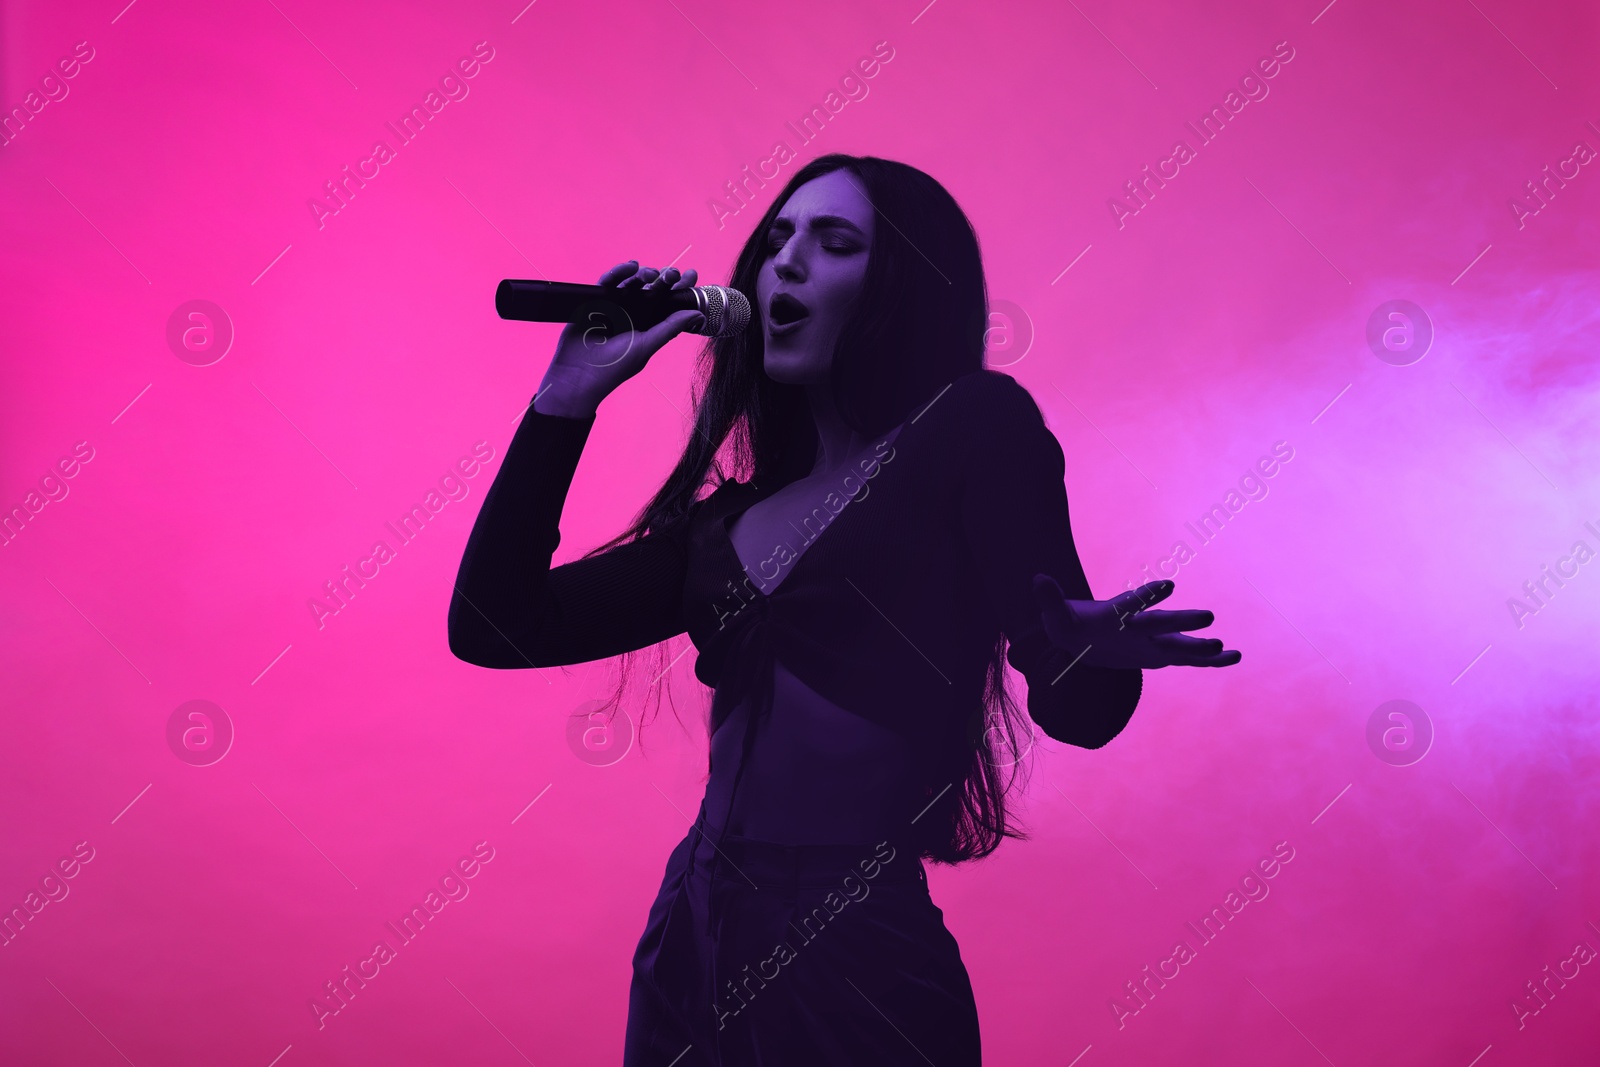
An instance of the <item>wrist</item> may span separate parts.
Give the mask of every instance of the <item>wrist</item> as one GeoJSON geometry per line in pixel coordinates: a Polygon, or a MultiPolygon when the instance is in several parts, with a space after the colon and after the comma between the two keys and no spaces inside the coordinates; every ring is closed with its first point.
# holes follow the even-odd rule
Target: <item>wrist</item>
{"type": "Polygon", "coordinates": [[[531,406],[533,410],[541,414],[572,419],[593,419],[596,414],[596,405],[573,401],[553,392],[542,392],[536,396],[531,406]]]}
{"type": "Polygon", "coordinates": [[[601,396],[554,373],[553,369],[545,377],[534,397],[531,406],[540,413],[570,418],[594,418],[601,396]]]}

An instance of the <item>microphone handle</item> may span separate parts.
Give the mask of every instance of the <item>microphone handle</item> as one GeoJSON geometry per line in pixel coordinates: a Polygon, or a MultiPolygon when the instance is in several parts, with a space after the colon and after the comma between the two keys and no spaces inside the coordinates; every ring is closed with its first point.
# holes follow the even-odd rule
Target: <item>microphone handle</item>
{"type": "Polygon", "coordinates": [[[618,307],[625,315],[634,329],[648,329],[680,310],[704,310],[694,289],[670,290],[645,290],[549,281],[505,279],[500,282],[495,295],[496,310],[501,318],[511,320],[564,323],[578,321],[611,322],[618,307]]]}

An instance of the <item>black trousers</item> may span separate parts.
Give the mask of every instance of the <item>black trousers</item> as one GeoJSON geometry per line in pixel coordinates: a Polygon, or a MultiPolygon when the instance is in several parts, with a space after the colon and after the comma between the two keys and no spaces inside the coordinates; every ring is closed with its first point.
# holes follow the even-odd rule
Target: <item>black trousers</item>
{"type": "Polygon", "coordinates": [[[788,846],[729,835],[719,845],[703,833],[704,808],[698,821],[672,853],[634,958],[623,1067],[733,1067],[737,1065],[895,1064],[975,1067],[981,1063],[977,1013],[969,978],[941,911],[931,900],[921,859],[902,844],[788,846]]]}

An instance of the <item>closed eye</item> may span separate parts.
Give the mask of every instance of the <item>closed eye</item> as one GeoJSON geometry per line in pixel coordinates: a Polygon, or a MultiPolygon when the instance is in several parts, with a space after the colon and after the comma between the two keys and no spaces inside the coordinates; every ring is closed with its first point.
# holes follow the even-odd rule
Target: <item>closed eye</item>
{"type": "MultiPolygon", "coordinates": [[[[855,242],[833,240],[821,242],[820,247],[824,250],[836,255],[846,255],[861,251],[860,247],[855,242]]],[[[787,235],[773,233],[769,238],[768,245],[769,255],[781,250],[787,242],[787,235]]]]}
{"type": "MultiPolygon", "coordinates": [[[[809,231],[818,238],[820,248],[836,256],[851,255],[865,250],[863,242],[853,238],[865,236],[858,227],[847,219],[833,215],[822,215],[809,220],[809,231]]],[[[770,256],[781,250],[796,230],[794,222],[786,218],[779,218],[772,223],[767,241],[767,249],[770,256]]]]}

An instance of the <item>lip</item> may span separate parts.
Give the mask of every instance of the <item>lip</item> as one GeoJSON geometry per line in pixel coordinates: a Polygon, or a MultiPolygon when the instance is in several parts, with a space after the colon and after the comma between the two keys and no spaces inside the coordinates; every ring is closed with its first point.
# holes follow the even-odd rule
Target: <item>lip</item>
{"type": "Polygon", "coordinates": [[[773,337],[782,337],[794,332],[812,316],[808,306],[792,293],[781,291],[772,294],[767,303],[765,319],[769,335],[773,337]],[[780,298],[797,306],[802,313],[800,317],[779,325],[774,321],[773,308],[780,298]]]}

